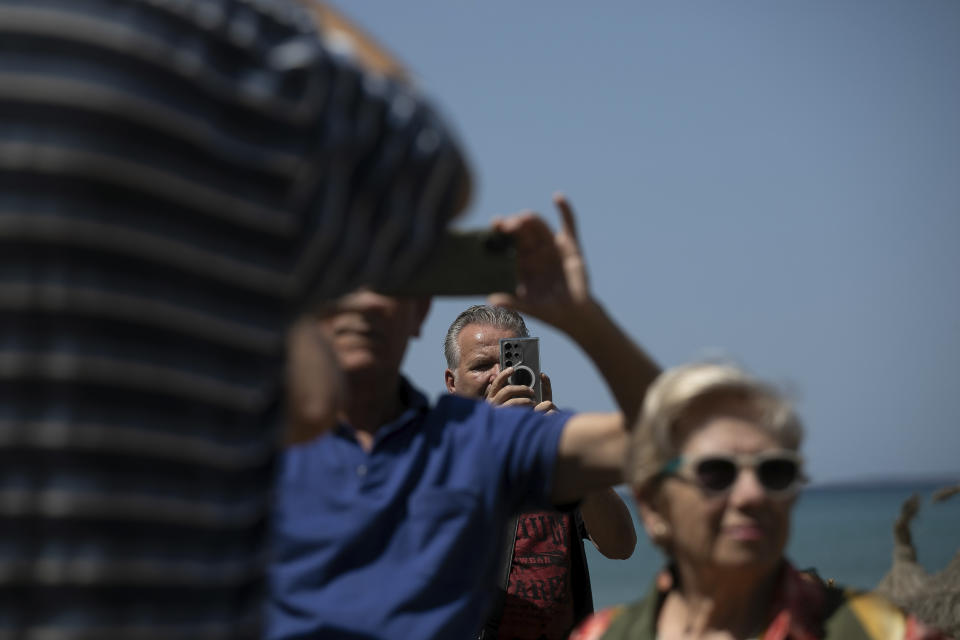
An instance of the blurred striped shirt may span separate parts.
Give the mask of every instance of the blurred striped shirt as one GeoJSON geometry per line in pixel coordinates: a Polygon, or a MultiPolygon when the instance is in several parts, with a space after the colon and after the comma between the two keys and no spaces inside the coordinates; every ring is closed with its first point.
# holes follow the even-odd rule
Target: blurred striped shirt
{"type": "Polygon", "coordinates": [[[419,95],[386,79],[362,73],[345,57],[321,45],[311,18],[294,3],[275,0],[0,0],[0,530],[0,638],[241,638],[259,635],[269,497],[281,414],[283,337],[290,320],[316,301],[365,282],[401,282],[423,261],[460,201],[466,180],[465,164],[449,131],[419,95]]]}

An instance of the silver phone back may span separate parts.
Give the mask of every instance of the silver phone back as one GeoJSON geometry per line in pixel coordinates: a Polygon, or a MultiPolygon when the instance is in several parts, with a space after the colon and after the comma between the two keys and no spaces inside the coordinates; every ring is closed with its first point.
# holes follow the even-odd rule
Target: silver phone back
{"type": "Polygon", "coordinates": [[[542,381],[540,375],[539,344],[539,338],[535,337],[519,338],[503,338],[499,340],[500,350],[500,363],[501,369],[512,366],[518,369],[509,379],[509,384],[527,384],[526,380],[515,378],[523,378],[529,369],[529,376],[533,378],[532,387],[534,391],[536,403],[540,403],[542,399],[542,381]]]}

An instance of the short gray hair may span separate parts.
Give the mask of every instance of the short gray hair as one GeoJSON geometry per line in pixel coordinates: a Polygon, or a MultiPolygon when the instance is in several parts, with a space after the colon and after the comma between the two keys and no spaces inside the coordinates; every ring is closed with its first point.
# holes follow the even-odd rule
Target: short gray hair
{"type": "Polygon", "coordinates": [[[678,455],[683,446],[686,435],[679,428],[681,421],[705,400],[720,397],[742,398],[758,411],[760,418],[760,426],[766,429],[786,448],[796,450],[802,441],[803,431],[800,420],[784,393],[772,385],[755,378],[740,368],[729,364],[697,363],[676,367],[663,372],[650,387],[646,394],[639,422],[635,428],[627,458],[624,477],[637,493],[642,493],[649,489],[666,464],[678,455]]]}
{"type": "Polygon", "coordinates": [[[455,369],[459,366],[460,354],[458,339],[461,332],[469,324],[489,325],[502,330],[509,330],[515,333],[515,337],[529,337],[529,332],[521,315],[515,311],[504,307],[485,305],[474,305],[459,314],[450,326],[444,340],[444,352],[448,368],[455,369]]]}

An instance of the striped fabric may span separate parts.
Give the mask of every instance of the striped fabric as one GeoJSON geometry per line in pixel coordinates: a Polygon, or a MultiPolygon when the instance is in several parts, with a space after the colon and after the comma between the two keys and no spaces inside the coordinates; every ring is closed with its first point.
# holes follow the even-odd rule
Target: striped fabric
{"type": "Polygon", "coordinates": [[[462,199],[466,168],[448,129],[418,95],[383,78],[362,74],[347,59],[320,45],[310,17],[291,2],[258,0],[0,0],[0,638],[238,638],[258,636],[268,503],[281,411],[282,333],[292,318],[313,303],[363,282],[400,282],[420,264],[462,199]]]}

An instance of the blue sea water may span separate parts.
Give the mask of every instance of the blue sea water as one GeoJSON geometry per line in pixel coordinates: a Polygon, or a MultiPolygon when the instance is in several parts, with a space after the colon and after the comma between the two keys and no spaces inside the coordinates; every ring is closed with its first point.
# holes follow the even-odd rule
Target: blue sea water
{"type": "MultiPolygon", "coordinates": [[[[816,568],[822,577],[835,579],[840,584],[862,588],[873,588],[890,567],[893,547],[893,523],[899,513],[902,503],[916,492],[923,498],[919,514],[912,523],[911,528],[920,563],[930,571],[942,569],[960,549],[960,495],[939,504],[930,503],[929,497],[934,490],[951,482],[934,482],[890,483],[808,488],[800,496],[793,512],[792,530],[787,555],[798,568],[816,568]]],[[[620,561],[606,559],[588,543],[586,547],[591,575],[595,606],[599,608],[637,599],[647,588],[654,574],[665,561],[637,523],[638,546],[631,558],[620,561]]]]}

